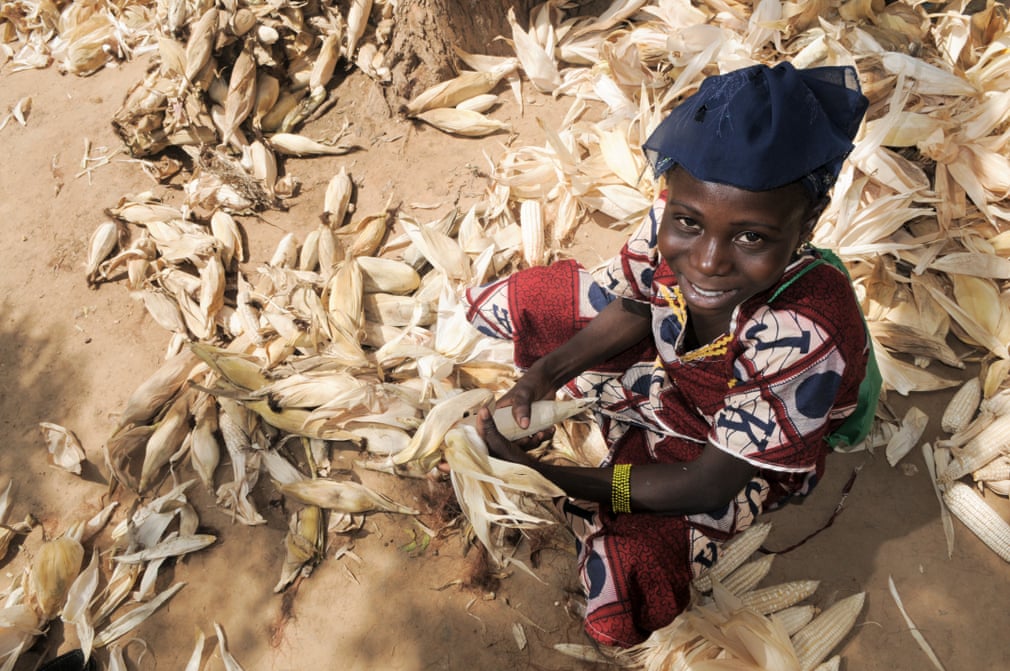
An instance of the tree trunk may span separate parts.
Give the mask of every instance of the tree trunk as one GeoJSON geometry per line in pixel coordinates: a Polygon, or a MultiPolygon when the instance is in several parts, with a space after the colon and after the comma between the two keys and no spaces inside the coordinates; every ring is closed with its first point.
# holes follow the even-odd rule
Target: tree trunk
{"type": "Polygon", "coordinates": [[[507,43],[494,39],[500,36],[510,37],[512,31],[507,19],[508,8],[513,8],[520,24],[526,27],[531,8],[542,0],[402,0],[397,3],[394,18],[394,31],[389,52],[391,59],[387,64],[391,71],[392,83],[384,89],[387,104],[394,113],[399,113],[405,103],[428,87],[459,74],[458,59],[452,48],[457,47],[465,51],[495,55],[513,55],[513,51],[507,43]]]}

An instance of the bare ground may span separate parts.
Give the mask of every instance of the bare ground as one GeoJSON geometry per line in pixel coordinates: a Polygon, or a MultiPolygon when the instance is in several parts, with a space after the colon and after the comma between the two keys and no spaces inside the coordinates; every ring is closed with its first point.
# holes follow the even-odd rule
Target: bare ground
{"type": "MultiPolygon", "coordinates": [[[[101,451],[129,394],[159,365],[170,338],[120,284],[88,289],[82,274],[89,235],[121,196],[155,188],[155,184],[121,153],[89,175],[79,175],[84,139],[112,151],[121,147],[109,124],[128,86],[141,77],[146,63],[137,62],[84,79],[62,76],[54,70],[0,73],[0,111],[29,94],[34,102],[27,128],[12,124],[0,132],[0,380],[0,415],[5,443],[0,450],[0,487],[15,481],[13,521],[33,512],[49,537],[98,510],[108,499],[108,477],[101,451]],[[37,424],[54,421],[77,432],[89,459],[81,478],[48,467],[37,424]]],[[[563,547],[540,552],[539,580],[517,572],[495,585],[464,587],[456,583],[479,570],[455,533],[436,538],[425,550],[409,549],[418,529],[408,517],[374,514],[353,542],[353,556],[332,557],[346,539],[332,537],[326,560],[292,592],[283,597],[272,593],[284,554],[286,512],[265,484],[253,495],[268,524],[254,528],[235,524],[204,490],[191,489],[204,529],[219,535],[218,543],[167,568],[158,586],[181,580],[188,585],[136,631],[126,653],[134,669],[182,669],[200,630],[212,636],[214,621],[225,627],[230,650],[246,669],[572,669],[586,666],[552,650],[555,642],[587,643],[573,608],[572,553],[563,547]],[[530,643],[520,651],[512,633],[514,623],[522,623],[530,643]]],[[[888,594],[887,579],[892,575],[910,614],[948,669],[1007,668],[1005,605],[1010,599],[1007,565],[958,524],[954,557],[947,559],[935,498],[918,450],[893,470],[879,454],[831,455],[827,477],[808,502],[769,515],[775,526],[767,545],[772,549],[786,547],[826,522],[854,468],[860,471],[842,513],[831,527],[793,552],[779,556],[768,581],[818,579],[822,583],[813,601],[822,605],[865,589],[868,607],[841,650],[845,669],[913,670],[929,667],[888,594]]],[[[304,185],[287,212],[241,219],[249,238],[251,265],[266,260],[281,235],[292,230],[302,237],[316,226],[326,182],[343,165],[355,179],[359,212],[379,211],[390,197],[424,220],[481,198],[487,184],[485,152],[495,158],[508,137],[463,141],[377,113],[383,102],[368,80],[355,73],[340,85],[336,106],[306,130],[315,137],[333,135],[346,118],[363,151],[347,156],[288,161],[285,165],[304,185]]],[[[508,102],[495,116],[513,118],[523,144],[543,142],[535,119],[560,120],[568,102],[532,97],[522,118],[508,102]]],[[[364,481],[414,506],[446,496],[444,486],[365,472],[364,481]]],[[[574,252],[587,264],[616,252],[624,234],[591,225],[579,232],[574,252]]],[[[77,645],[74,632],[55,623],[18,665],[24,670],[77,645]]],[[[44,536],[38,529],[11,549],[0,565],[8,580],[15,579],[44,536]]],[[[934,418],[927,436],[934,439],[946,393],[911,398],[934,418]]],[[[338,453],[335,466],[351,468],[354,453],[338,453]]],[[[215,651],[204,668],[224,668],[215,651]]],[[[900,415],[910,400],[889,398],[900,415]]]]}

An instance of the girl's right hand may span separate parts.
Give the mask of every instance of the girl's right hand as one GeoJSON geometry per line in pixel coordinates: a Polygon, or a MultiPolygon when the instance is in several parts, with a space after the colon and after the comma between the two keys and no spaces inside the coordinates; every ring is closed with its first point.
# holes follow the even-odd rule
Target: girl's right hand
{"type": "Polygon", "coordinates": [[[500,398],[496,404],[497,408],[511,406],[513,417],[519,426],[524,429],[529,426],[531,409],[531,404],[535,401],[549,399],[553,399],[559,387],[545,371],[540,359],[529,368],[509,391],[500,398]]]}

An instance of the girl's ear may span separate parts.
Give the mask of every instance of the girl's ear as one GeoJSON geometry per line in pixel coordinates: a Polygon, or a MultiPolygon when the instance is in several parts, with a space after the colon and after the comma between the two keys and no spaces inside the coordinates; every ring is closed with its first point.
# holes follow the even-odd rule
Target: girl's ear
{"type": "Polygon", "coordinates": [[[824,210],[830,201],[829,197],[825,196],[810,205],[805,219],[801,225],[800,240],[809,240],[812,235],[813,230],[824,210]]]}

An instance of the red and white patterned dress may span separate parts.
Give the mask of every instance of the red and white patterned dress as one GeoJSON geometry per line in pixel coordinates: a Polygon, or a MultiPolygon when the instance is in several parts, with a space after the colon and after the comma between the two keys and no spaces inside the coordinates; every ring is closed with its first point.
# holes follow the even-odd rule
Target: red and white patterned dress
{"type": "Polygon", "coordinates": [[[579,540],[579,569],[587,597],[586,632],[607,645],[631,646],[668,623],[688,605],[690,579],[717,560],[720,542],[748,527],[763,509],[810,491],[823,469],[828,436],[854,409],[867,361],[867,341],[863,320],[847,276],[826,262],[807,269],[818,258],[815,251],[804,252],[789,265],[779,283],[736,307],[728,333],[694,350],[685,351],[684,336],[688,313],[673,274],[656,249],[656,234],[664,203],[660,200],[614,260],[594,277],[572,260],[526,270],[467,292],[471,322],[485,334],[514,341],[516,365],[523,369],[568,340],[616,296],[650,304],[653,336],[565,385],[571,395],[598,397],[597,415],[611,451],[603,465],[624,463],[685,462],[697,458],[708,443],[756,466],[756,475],[725,508],[698,515],[615,514],[607,506],[568,501],[566,508],[579,540]]]}

